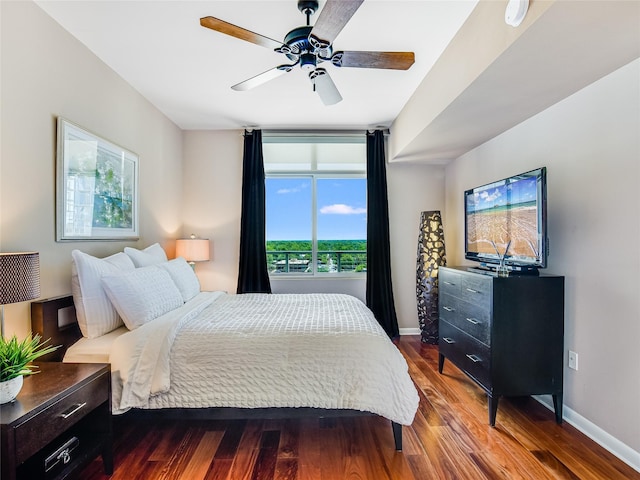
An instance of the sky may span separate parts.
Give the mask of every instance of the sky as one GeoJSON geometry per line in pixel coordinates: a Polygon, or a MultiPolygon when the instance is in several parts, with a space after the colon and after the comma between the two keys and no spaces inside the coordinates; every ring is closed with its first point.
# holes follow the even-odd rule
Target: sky
{"type": "Polygon", "coordinates": [[[536,200],[537,192],[537,182],[535,177],[531,177],[514,182],[508,185],[503,184],[494,186],[492,185],[487,188],[476,188],[473,197],[468,198],[468,207],[469,211],[478,211],[496,206],[503,206],[507,204],[516,205],[520,203],[529,202],[536,200]],[[509,194],[507,190],[511,191],[509,194]]]}
{"type": "MultiPolygon", "coordinates": [[[[317,182],[317,240],[355,240],[366,239],[366,178],[337,179],[319,178],[317,182]]],[[[302,178],[266,178],[267,232],[267,240],[310,240],[312,236],[312,177],[302,178]]]]}

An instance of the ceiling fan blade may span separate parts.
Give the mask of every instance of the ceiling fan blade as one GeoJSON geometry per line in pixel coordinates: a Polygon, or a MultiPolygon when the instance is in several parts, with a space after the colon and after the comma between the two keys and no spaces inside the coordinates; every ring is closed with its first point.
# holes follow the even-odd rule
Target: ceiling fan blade
{"type": "Polygon", "coordinates": [[[276,78],[288,72],[294,67],[295,65],[283,65],[273,68],[237,84],[233,85],[231,88],[237,91],[246,91],[256,87],[276,78]]]}
{"type": "Polygon", "coordinates": [[[331,59],[332,63],[338,67],[372,68],[385,69],[407,70],[412,66],[415,60],[415,56],[413,52],[392,52],[358,51],[339,51],[334,54],[331,59]]]}
{"type": "Polygon", "coordinates": [[[253,43],[270,49],[274,49],[283,47],[283,43],[253,32],[211,16],[200,18],[200,24],[204,27],[253,43]]]}
{"type": "Polygon", "coordinates": [[[314,89],[318,94],[322,102],[326,105],[332,105],[342,101],[342,97],[333,81],[326,70],[322,68],[318,68],[310,73],[309,76],[314,85],[314,89]]]}
{"type": "Polygon", "coordinates": [[[335,39],[357,10],[364,0],[327,0],[309,36],[310,42],[317,48],[322,48],[331,45],[335,39]]]}

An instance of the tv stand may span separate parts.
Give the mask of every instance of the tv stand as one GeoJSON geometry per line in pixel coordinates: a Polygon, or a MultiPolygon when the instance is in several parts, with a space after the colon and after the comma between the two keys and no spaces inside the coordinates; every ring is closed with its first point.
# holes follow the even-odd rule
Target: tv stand
{"type": "Polygon", "coordinates": [[[564,328],[564,277],[552,275],[516,275],[498,278],[494,272],[476,271],[467,267],[439,267],[439,373],[443,372],[445,358],[457,366],[488,394],[489,424],[494,427],[499,397],[552,394],[556,421],[562,423],[564,328]]]}

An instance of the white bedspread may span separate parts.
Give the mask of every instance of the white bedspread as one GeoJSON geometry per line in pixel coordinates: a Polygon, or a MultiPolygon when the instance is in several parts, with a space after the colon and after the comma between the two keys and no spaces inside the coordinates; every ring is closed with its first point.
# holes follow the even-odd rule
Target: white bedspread
{"type": "Polygon", "coordinates": [[[121,413],[133,407],[148,409],[218,407],[254,408],[273,407],[311,407],[333,409],[354,409],[376,413],[400,424],[411,425],[418,405],[418,395],[408,372],[406,361],[363,303],[351,296],[330,294],[254,294],[232,295],[219,292],[203,292],[182,307],[118,338],[114,343],[111,355],[114,413],[121,413]]]}

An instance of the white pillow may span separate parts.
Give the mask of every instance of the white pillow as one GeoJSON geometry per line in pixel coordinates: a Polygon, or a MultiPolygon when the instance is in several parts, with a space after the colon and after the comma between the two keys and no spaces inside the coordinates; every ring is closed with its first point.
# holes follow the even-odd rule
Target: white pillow
{"type": "Polygon", "coordinates": [[[131,258],[136,267],[143,267],[157,264],[168,261],[165,251],[157,242],[143,250],[139,250],[131,247],[125,247],[123,252],[131,258]]]}
{"type": "Polygon", "coordinates": [[[160,267],[167,271],[180,292],[185,303],[196,296],[200,291],[200,283],[193,269],[182,256],[175,259],[158,265],[160,267]]]}
{"type": "Polygon", "coordinates": [[[122,318],[128,329],[132,330],[162,315],[183,305],[182,295],[172,280],[168,272],[156,266],[136,268],[135,270],[112,275],[106,275],[102,277],[102,282],[109,298],[122,318]]]}
{"type": "Polygon", "coordinates": [[[72,250],[72,276],[71,280],[72,292],[79,326],[84,337],[91,338],[96,338],[117,328],[122,325],[122,321],[103,288],[101,281],[102,275],[135,270],[135,266],[130,258],[121,252],[103,259],[97,258],[77,250],[72,250]]]}

